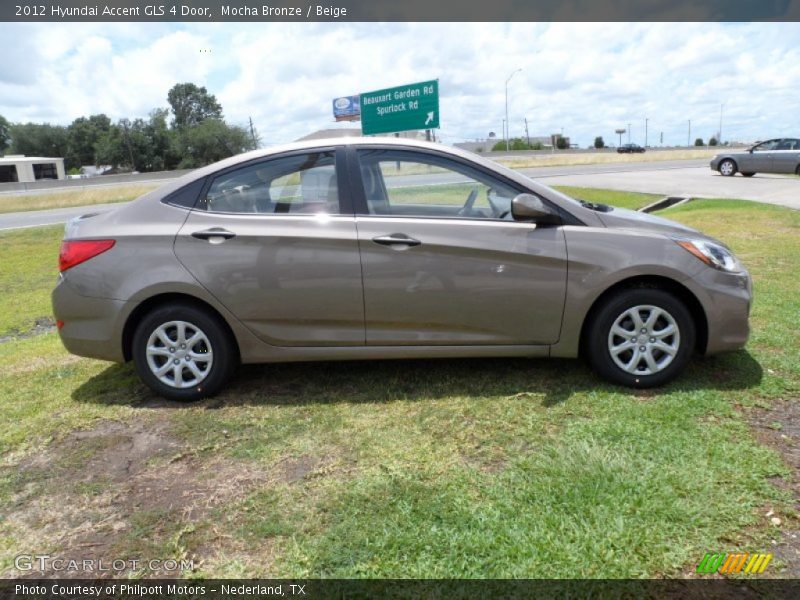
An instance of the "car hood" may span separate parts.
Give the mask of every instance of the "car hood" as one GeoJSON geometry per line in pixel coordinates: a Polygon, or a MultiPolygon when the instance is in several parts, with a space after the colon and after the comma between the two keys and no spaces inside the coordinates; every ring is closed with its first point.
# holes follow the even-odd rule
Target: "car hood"
{"type": "Polygon", "coordinates": [[[606,227],[610,228],[631,229],[642,231],[648,231],[657,233],[685,235],[690,233],[694,235],[701,234],[697,230],[671,220],[636,211],[619,208],[614,208],[611,212],[599,213],[597,215],[606,227]]]}

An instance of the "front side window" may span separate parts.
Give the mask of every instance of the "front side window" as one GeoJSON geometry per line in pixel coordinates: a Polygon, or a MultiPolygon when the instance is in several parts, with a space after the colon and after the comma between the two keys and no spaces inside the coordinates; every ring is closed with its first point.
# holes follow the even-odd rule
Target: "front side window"
{"type": "Polygon", "coordinates": [[[779,140],[770,140],[755,146],[753,150],[757,152],[770,151],[774,150],[778,147],[779,140]]]}
{"type": "Polygon", "coordinates": [[[334,152],[329,151],[282,157],[252,164],[223,174],[215,178],[198,208],[212,212],[273,214],[340,214],[334,152]]]}
{"type": "Polygon", "coordinates": [[[360,150],[359,156],[367,203],[368,213],[374,215],[459,218],[511,219],[511,201],[519,192],[509,185],[476,169],[442,157],[409,151],[389,150],[360,150]]]}

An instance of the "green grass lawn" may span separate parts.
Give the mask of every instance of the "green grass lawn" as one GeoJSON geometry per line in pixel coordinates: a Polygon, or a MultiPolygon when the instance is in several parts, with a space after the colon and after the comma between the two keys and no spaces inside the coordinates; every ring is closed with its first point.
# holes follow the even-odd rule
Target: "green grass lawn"
{"type": "Polygon", "coordinates": [[[130,185],[90,186],[74,189],[67,189],[54,192],[47,192],[25,195],[12,195],[6,194],[0,195],[0,214],[14,212],[73,207],[99,204],[127,202],[157,188],[156,184],[134,184],[130,185]]]}
{"type": "MultiPolygon", "coordinates": [[[[579,361],[494,359],[328,363],[246,366],[220,397],[187,406],[161,401],[139,383],[131,367],[68,356],[53,333],[0,343],[0,395],[5,423],[0,435],[0,572],[11,576],[14,555],[29,550],[63,556],[194,558],[196,570],[184,576],[377,577],[651,577],[691,571],[707,551],[766,551],[777,530],[764,515],[770,509],[790,521],[794,518],[790,495],[772,482],[790,473],[776,453],[755,441],[745,420],[749,409],[779,399],[796,400],[800,391],[800,348],[795,339],[800,311],[800,212],[743,201],[703,200],[659,213],[713,234],[731,245],[753,274],[755,286],[751,342],[744,351],[695,361],[680,380],[662,389],[636,392],[603,383],[579,361]]],[[[3,307],[0,316],[0,336],[29,329],[47,310],[61,228],[1,233],[3,307]]],[[[649,202],[641,195],[602,191],[569,191],[588,200],[631,206],[649,202]]]]}

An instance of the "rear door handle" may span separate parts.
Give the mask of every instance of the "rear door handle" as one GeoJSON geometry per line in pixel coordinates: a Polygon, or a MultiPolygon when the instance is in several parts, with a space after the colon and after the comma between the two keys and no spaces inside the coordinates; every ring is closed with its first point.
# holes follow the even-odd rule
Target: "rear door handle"
{"type": "Polygon", "coordinates": [[[190,235],[196,239],[211,240],[211,238],[221,238],[225,240],[234,238],[236,234],[225,229],[216,227],[210,229],[194,232],[190,235]]]}
{"type": "Polygon", "coordinates": [[[372,241],[380,245],[390,246],[394,245],[417,246],[421,244],[422,242],[405,234],[399,233],[381,236],[372,238],[372,241]]]}

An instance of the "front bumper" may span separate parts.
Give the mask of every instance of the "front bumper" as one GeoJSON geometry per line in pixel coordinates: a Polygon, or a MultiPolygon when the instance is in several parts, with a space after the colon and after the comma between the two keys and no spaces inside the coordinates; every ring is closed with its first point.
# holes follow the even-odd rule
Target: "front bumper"
{"type": "Polygon", "coordinates": [[[710,162],[710,168],[713,170],[718,171],[719,169],[719,163],[721,162],[721,158],[714,156],[710,162]]]}
{"type": "Polygon", "coordinates": [[[708,355],[740,349],[746,345],[750,332],[749,317],[752,301],[752,282],[748,273],[734,274],[711,268],[706,268],[684,283],[691,287],[693,292],[702,304],[707,318],[708,336],[705,352],[708,355]]]}

